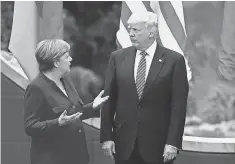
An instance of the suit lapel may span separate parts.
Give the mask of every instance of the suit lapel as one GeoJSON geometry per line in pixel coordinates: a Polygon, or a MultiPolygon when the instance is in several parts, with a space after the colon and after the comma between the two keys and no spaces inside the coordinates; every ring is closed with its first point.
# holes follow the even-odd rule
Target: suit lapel
{"type": "Polygon", "coordinates": [[[63,79],[62,77],[62,81],[64,85],[65,89],[69,99],[74,105],[78,104],[78,101],[80,105],[83,105],[84,104],[77,92],[73,84],[72,85],[72,81],[68,75],[66,75],[63,79]]]}
{"type": "Polygon", "coordinates": [[[148,75],[146,81],[144,89],[143,94],[139,102],[143,99],[144,95],[148,92],[147,91],[151,86],[156,78],[159,74],[161,70],[164,63],[164,48],[159,45],[158,44],[155,52],[154,57],[151,64],[148,75]]]}

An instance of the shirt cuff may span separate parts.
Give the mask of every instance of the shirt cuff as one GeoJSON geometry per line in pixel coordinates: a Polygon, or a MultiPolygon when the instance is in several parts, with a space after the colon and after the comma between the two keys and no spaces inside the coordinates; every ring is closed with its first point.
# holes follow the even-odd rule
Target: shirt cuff
{"type": "Polygon", "coordinates": [[[167,144],[165,145],[173,148],[177,150],[179,150],[177,147],[170,145],[167,144]]]}

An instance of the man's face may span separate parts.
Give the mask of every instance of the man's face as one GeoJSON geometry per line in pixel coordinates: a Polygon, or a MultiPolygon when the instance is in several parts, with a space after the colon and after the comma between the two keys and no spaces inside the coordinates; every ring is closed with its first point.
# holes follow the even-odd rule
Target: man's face
{"type": "Polygon", "coordinates": [[[134,24],[129,24],[129,28],[130,32],[129,34],[133,47],[134,45],[137,49],[142,50],[146,50],[144,49],[148,48],[149,41],[150,37],[150,34],[148,30],[145,25],[145,23],[132,23],[134,24]]]}

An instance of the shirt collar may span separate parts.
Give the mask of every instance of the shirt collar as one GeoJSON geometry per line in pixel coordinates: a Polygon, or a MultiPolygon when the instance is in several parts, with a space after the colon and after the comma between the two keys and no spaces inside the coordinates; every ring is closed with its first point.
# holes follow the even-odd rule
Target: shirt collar
{"type": "MultiPolygon", "coordinates": [[[[157,44],[157,43],[155,40],[152,45],[147,49],[144,51],[150,56],[154,56],[156,50],[157,44]]],[[[139,54],[143,51],[138,50],[137,49],[137,54],[139,54]]]]}

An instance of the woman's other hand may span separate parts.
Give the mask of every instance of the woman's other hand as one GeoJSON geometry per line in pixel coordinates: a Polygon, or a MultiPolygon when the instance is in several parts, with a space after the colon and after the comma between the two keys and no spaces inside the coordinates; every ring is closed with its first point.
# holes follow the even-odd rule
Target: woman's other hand
{"type": "Polygon", "coordinates": [[[64,111],[60,116],[58,120],[59,124],[59,126],[62,126],[74,120],[79,118],[83,113],[79,112],[76,113],[68,116],[67,113],[67,112],[65,109],[64,111]]]}
{"type": "Polygon", "coordinates": [[[95,99],[94,98],[93,105],[94,110],[95,109],[99,107],[101,106],[99,105],[101,105],[108,100],[109,96],[102,97],[103,93],[104,95],[104,91],[103,89],[95,99]]]}

